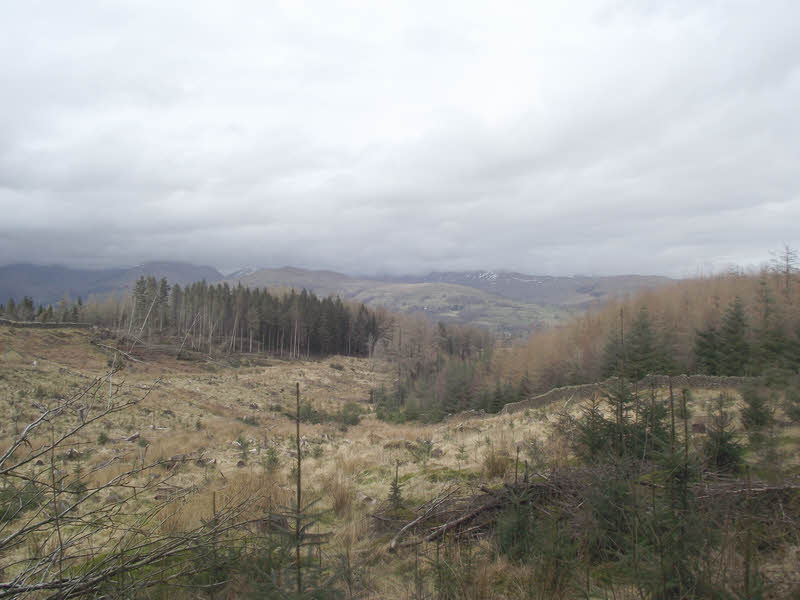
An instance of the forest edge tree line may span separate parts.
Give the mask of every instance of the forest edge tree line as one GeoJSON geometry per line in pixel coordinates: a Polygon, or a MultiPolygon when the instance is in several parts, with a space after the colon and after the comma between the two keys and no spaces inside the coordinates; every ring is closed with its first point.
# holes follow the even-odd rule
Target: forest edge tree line
{"type": "Polygon", "coordinates": [[[33,299],[26,297],[18,304],[12,297],[5,306],[0,303],[0,316],[11,320],[49,322],[71,322],[86,321],[127,335],[152,341],[172,341],[197,351],[226,353],[237,352],[267,353],[293,358],[339,354],[365,357],[373,354],[378,343],[391,333],[393,320],[385,309],[344,302],[338,297],[321,298],[306,290],[277,294],[264,289],[199,282],[184,286],[168,284],[168,280],[142,276],[135,284],[133,292],[128,298],[111,297],[92,300],[85,305],[80,297],[74,303],[65,298],[56,307],[40,305],[35,307],[33,299]]]}

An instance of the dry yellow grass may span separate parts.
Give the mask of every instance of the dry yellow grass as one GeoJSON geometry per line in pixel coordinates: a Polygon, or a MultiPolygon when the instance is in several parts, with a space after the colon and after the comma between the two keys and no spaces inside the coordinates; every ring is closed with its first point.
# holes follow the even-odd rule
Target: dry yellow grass
{"type": "MultiPolygon", "coordinates": [[[[332,510],[321,529],[333,533],[325,551],[330,557],[345,556],[370,567],[375,598],[409,597],[413,591],[414,554],[399,556],[386,553],[389,535],[377,529],[371,516],[386,500],[397,465],[405,503],[411,509],[454,485],[471,486],[474,473],[486,483],[513,476],[518,447],[521,462],[567,465],[569,459],[567,446],[551,433],[556,411],[565,410],[577,416],[582,405],[568,402],[543,409],[472,419],[456,417],[435,425],[409,424],[395,425],[377,421],[367,402],[370,388],[393,383],[393,371],[388,365],[345,357],[318,361],[288,362],[270,359],[270,366],[211,367],[167,357],[151,363],[130,364],[114,380],[121,385],[116,401],[147,396],[143,403],[113,417],[108,423],[92,425],[79,435],[80,462],[89,485],[98,485],[122,474],[139,460],[186,458],[163,468],[171,485],[190,493],[161,509],[159,530],[168,533],[189,529],[212,516],[214,503],[219,508],[244,497],[252,498],[251,519],[291,504],[295,489],[292,475],[295,424],[283,413],[294,410],[294,383],[298,380],[304,400],[330,412],[350,401],[358,401],[366,412],[359,424],[341,432],[334,424],[302,425],[304,498],[320,498],[320,508],[332,510]],[[425,461],[418,463],[406,447],[420,440],[432,440],[433,454],[425,461]],[[344,366],[342,370],[329,367],[333,361],[344,366]],[[99,444],[102,433],[109,441],[99,444]]],[[[0,356],[12,348],[21,358],[0,362],[0,450],[10,442],[19,414],[36,415],[32,402],[46,402],[49,395],[74,393],[97,377],[104,378],[107,358],[89,343],[89,332],[75,331],[63,337],[47,332],[28,331],[13,333],[0,327],[0,356]]],[[[513,565],[494,559],[474,563],[474,598],[524,598],[524,578],[513,565]]],[[[692,408],[701,415],[717,392],[696,392],[692,408]]],[[[782,435],[800,439],[800,427],[785,429],[782,435]]],[[[155,505],[155,490],[138,500],[155,505]]],[[[75,466],[58,457],[65,471],[75,466]]],[[[488,556],[488,548],[477,547],[474,552],[488,556]]],[[[786,459],[797,462],[796,451],[786,459]]],[[[463,564],[467,556],[452,557],[463,564]]]]}

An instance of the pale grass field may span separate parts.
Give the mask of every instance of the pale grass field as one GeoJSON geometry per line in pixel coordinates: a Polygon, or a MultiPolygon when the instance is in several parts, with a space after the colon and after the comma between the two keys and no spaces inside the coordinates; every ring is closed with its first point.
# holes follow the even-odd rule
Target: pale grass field
{"type": "MultiPolygon", "coordinates": [[[[289,505],[295,491],[292,475],[295,423],[283,412],[295,410],[295,382],[299,383],[303,400],[332,413],[347,402],[357,402],[365,412],[360,424],[343,431],[336,424],[300,425],[305,459],[302,466],[304,498],[320,498],[319,508],[331,510],[317,530],[333,534],[323,550],[330,561],[346,555],[357,564],[368,565],[367,576],[376,598],[409,598],[415,556],[411,553],[389,554],[386,547],[393,533],[378,529],[371,514],[383,508],[397,467],[406,508],[412,509],[455,486],[495,485],[513,478],[518,448],[520,477],[527,459],[531,472],[570,462],[567,449],[554,433],[552,425],[561,410],[577,416],[583,403],[578,399],[508,415],[450,419],[434,425],[384,423],[376,419],[368,402],[370,389],[393,384],[394,370],[387,363],[344,357],[294,362],[266,359],[269,364],[224,368],[161,356],[143,363],[130,363],[115,377],[119,399],[147,397],[138,405],[105,424],[87,428],[76,447],[87,455],[81,466],[87,471],[116,458],[115,463],[90,475],[91,483],[103,483],[139,462],[187,455],[191,458],[170,471],[169,484],[192,493],[163,509],[162,532],[186,530],[213,516],[212,504],[220,507],[239,498],[252,497],[254,518],[289,505]],[[430,439],[435,453],[426,461],[416,462],[404,444],[430,439]],[[270,473],[266,466],[267,448],[274,448],[280,464],[270,473]],[[501,468],[488,473],[485,468],[487,455],[499,456],[501,468]],[[242,422],[245,417],[258,420],[257,426],[242,422]],[[235,441],[245,440],[244,451],[235,441]],[[99,444],[101,434],[109,441],[99,444]]],[[[8,444],[16,429],[37,413],[32,404],[75,392],[96,378],[106,378],[108,355],[90,344],[88,331],[0,330],[0,432],[0,450],[8,444]]],[[[475,564],[475,598],[524,598],[525,571],[499,558],[475,564]],[[499,581],[504,595],[495,595],[499,581]]],[[[699,416],[717,392],[696,391],[692,409],[699,416]]],[[[797,441],[798,428],[789,428],[782,434],[797,441]]],[[[488,541],[474,551],[488,557],[488,541]]],[[[144,504],[155,502],[151,493],[140,498],[144,504]]],[[[786,458],[794,464],[798,461],[796,451],[786,458]]]]}

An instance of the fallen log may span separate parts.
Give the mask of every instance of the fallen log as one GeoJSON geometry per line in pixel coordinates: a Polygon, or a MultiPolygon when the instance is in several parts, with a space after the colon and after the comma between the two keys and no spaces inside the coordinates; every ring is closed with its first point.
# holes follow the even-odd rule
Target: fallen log
{"type": "Polygon", "coordinates": [[[711,488],[708,493],[697,497],[697,499],[708,499],[713,497],[717,497],[725,495],[756,494],[770,492],[776,492],[792,490],[800,490],[800,484],[784,484],[786,485],[750,487],[749,489],[745,486],[734,488],[730,487],[726,488],[711,488]]]}
{"type": "Polygon", "coordinates": [[[502,501],[500,498],[496,498],[495,500],[489,503],[485,504],[461,517],[438,527],[431,533],[424,538],[427,543],[440,537],[446,533],[462,524],[470,521],[479,515],[487,511],[495,509],[501,505],[502,501]]]}
{"type": "Polygon", "coordinates": [[[129,353],[114,347],[96,342],[91,342],[96,346],[115,352],[117,352],[133,362],[137,362],[141,363],[143,361],[134,357],[129,353]]]}
{"type": "Polygon", "coordinates": [[[401,539],[404,534],[418,524],[423,522],[435,514],[434,511],[457,491],[457,487],[434,501],[424,513],[401,528],[391,541],[387,550],[391,553],[395,552],[400,539],[401,539]]]}

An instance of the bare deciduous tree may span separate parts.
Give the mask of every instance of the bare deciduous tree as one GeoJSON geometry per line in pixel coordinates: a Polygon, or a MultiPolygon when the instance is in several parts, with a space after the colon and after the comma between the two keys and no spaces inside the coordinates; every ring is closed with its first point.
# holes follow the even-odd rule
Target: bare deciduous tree
{"type": "Polygon", "coordinates": [[[80,468],[81,433],[87,428],[139,404],[150,392],[134,400],[122,400],[119,384],[110,400],[102,378],[97,378],[72,397],[37,404],[38,415],[0,453],[0,598],[70,598],[95,594],[124,595],[141,588],[187,578],[213,566],[214,550],[219,539],[234,540],[243,535],[254,499],[228,500],[199,526],[181,531],[168,525],[182,506],[178,500],[194,491],[176,489],[167,499],[154,493],[173,476],[164,467],[173,464],[172,460],[145,461],[138,447],[85,470],[80,468]],[[67,460],[76,461],[77,468],[69,473],[64,466],[67,460]]]}
{"type": "Polygon", "coordinates": [[[783,247],[778,253],[773,253],[772,266],[772,270],[782,277],[784,285],[784,293],[787,299],[790,299],[791,293],[791,285],[794,275],[800,271],[798,267],[798,254],[797,250],[784,243],[783,247]]]}

